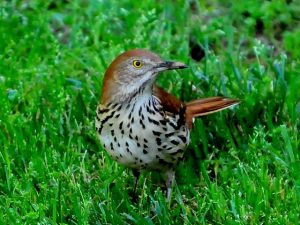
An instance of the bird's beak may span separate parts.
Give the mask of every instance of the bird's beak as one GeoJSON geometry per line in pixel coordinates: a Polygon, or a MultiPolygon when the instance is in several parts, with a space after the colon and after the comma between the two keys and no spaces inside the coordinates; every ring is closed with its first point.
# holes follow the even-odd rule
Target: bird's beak
{"type": "Polygon", "coordinates": [[[157,69],[160,73],[160,71],[169,70],[178,69],[182,69],[187,68],[187,65],[183,64],[185,63],[178,62],[167,61],[160,63],[154,68],[157,69]]]}

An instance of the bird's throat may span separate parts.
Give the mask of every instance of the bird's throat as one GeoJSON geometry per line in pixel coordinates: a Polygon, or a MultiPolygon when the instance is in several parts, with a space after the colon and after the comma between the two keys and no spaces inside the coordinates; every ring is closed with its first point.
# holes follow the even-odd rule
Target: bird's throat
{"type": "Polygon", "coordinates": [[[132,103],[137,101],[141,98],[146,99],[146,98],[150,98],[153,92],[153,83],[145,82],[145,83],[138,87],[131,87],[129,86],[125,88],[122,88],[122,90],[116,90],[113,96],[111,96],[110,103],[127,104],[132,103]]]}

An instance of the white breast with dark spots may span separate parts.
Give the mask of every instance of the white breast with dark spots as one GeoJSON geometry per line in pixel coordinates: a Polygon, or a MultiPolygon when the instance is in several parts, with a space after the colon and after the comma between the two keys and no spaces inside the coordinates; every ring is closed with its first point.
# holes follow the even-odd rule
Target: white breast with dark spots
{"type": "Polygon", "coordinates": [[[116,104],[112,104],[107,107],[110,109],[98,107],[97,112],[96,126],[99,138],[107,152],[116,160],[120,163],[133,168],[148,169],[162,169],[172,167],[183,155],[184,150],[189,142],[189,131],[187,125],[181,121],[183,115],[178,114],[174,115],[168,115],[163,111],[159,100],[153,95],[146,97],[144,96],[137,99],[133,99],[133,103],[125,105],[116,104]]]}

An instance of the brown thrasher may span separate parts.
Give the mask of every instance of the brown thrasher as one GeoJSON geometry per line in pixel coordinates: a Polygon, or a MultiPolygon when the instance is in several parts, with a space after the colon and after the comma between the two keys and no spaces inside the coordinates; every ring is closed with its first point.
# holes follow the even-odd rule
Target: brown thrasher
{"type": "Polygon", "coordinates": [[[183,69],[187,67],[184,63],[178,62],[163,61],[159,56],[148,51],[136,49],[128,51],[120,55],[111,63],[106,72],[104,78],[100,103],[97,109],[96,126],[98,136],[104,147],[111,157],[119,163],[124,165],[133,169],[135,179],[134,192],[135,192],[140,170],[154,170],[163,172],[166,178],[167,194],[167,200],[170,200],[170,193],[174,178],[174,168],[183,157],[184,151],[189,143],[190,139],[190,131],[195,117],[206,115],[222,110],[239,103],[237,99],[231,99],[224,97],[211,97],[184,103],[179,100],[159,87],[155,85],[155,81],[159,73],[166,70],[179,69],[183,69]]]}

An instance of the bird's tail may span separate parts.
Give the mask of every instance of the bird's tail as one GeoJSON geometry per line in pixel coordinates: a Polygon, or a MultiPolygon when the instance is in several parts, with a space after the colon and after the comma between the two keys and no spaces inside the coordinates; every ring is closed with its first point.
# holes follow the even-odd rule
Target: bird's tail
{"type": "Polygon", "coordinates": [[[217,112],[223,110],[240,103],[240,100],[227,98],[225,97],[209,97],[211,98],[206,98],[193,101],[186,103],[186,120],[189,126],[191,127],[193,123],[193,120],[195,117],[202,116],[217,112]]]}

